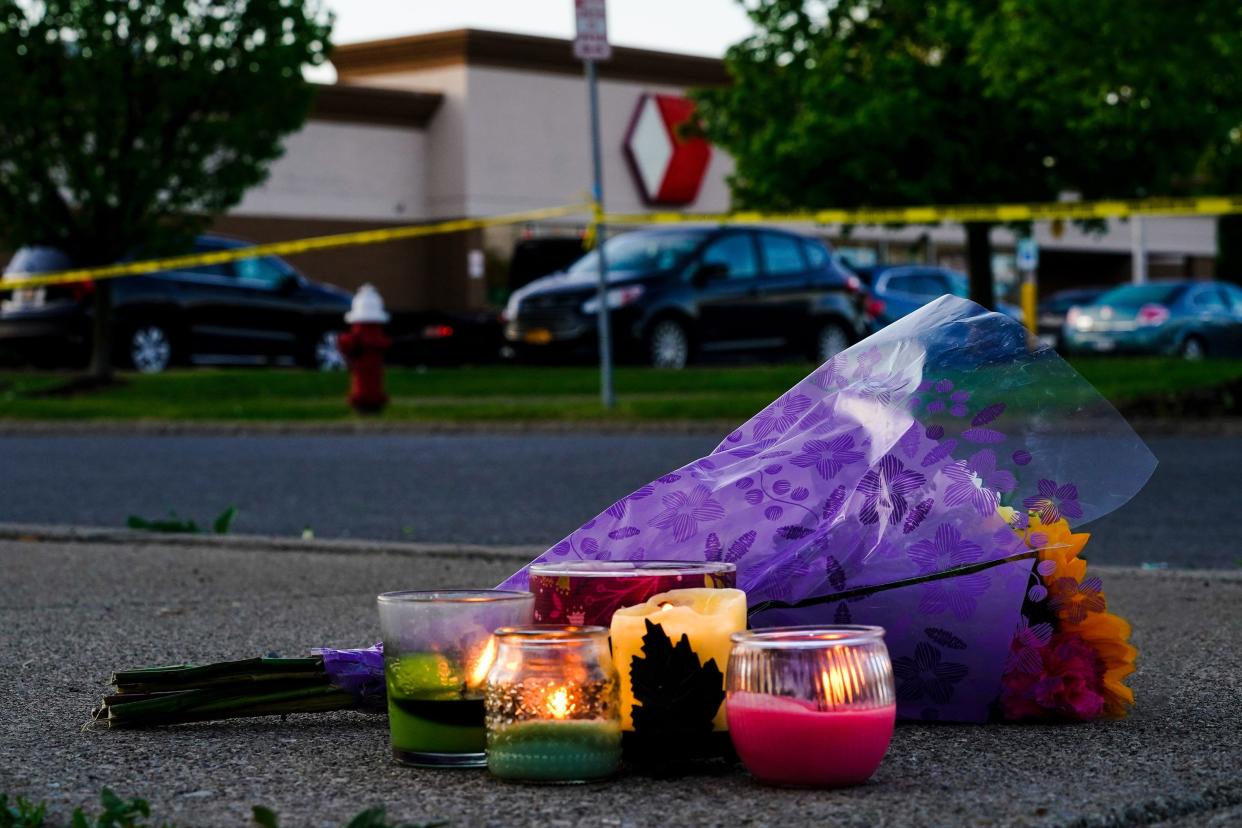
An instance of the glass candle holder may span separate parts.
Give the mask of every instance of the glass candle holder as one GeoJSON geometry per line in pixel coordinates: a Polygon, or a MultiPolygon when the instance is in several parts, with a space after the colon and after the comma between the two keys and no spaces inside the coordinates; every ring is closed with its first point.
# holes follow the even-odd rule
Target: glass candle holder
{"type": "Polygon", "coordinates": [[[883,627],[849,625],[773,628],[734,634],[727,678],[726,714],[734,747],[748,770],[761,781],[777,786],[842,787],[866,782],[880,764],[890,743],[896,716],[894,684],[891,661],[883,640],[883,627]]]}
{"type": "Polygon", "coordinates": [[[621,757],[621,737],[617,674],[610,655],[607,629],[595,626],[536,626],[500,629],[495,632],[499,650],[486,684],[487,765],[492,774],[508,780],[549,783],[587,782],[614,774],[621,757]]]}
{"type": "Polygon", "coordinates": [[[395,591],[377,597],[382,631],[391,744],[394,758],[402,764],[429,767],[480,767],[486,764],[483,693],[485,680],[495,658],[496,643],[491,633],[498,627],[530,623],[534,596],[525,592],[491,590],[395,591]]]}
{"type": "Polygon", "coordinates": [[[529,569],[529,588],[535,596],[534,619],[538,624],[565,624],[609,626],[616,609],[643,603],[658,593],[687,588],[733,588],[736,581],[736,567],[733,563],[660,560],[638,561],[592,561],[532,564],[529,569]]]}

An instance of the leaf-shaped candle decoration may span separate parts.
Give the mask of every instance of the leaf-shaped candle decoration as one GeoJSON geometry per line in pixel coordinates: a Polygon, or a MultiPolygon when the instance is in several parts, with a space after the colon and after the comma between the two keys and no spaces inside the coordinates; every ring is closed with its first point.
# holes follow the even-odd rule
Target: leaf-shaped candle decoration
{"type": "Polygon", "coordinates": [[[683,633],[675,646],[660,625],[644,619],[646,632],[642,639],[642,657],[632,657],[629,667],[635,702],[632,713],[635,732],[675,741],[678,735],[711,733],[717,712],[724,700],[723,673],[713,658],[703,663],[692,648],[688,635],[683,633]]]}

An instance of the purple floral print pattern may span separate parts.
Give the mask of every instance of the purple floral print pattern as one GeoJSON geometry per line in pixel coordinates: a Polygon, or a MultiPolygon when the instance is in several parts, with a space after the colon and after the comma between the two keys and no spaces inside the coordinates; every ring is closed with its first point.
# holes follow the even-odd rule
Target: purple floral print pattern
{"type": "Polygon", "coordinates": [[[803,444],[801,452],[789,460],[793,465],[803,468],[814,467],[823,480],[830,480],[836,476],[844,466],[856,463],[864,458],[864,453],[855,449],[855,441],[851,435],[845,434],[830,440],[813,439],[803,444]]]}
{"type": "Polygon", "coordinates": [[[804,395],[790,392],[782,396],[754,418],[753,438],[760,441],[770,435],[784,433],[811,407],[811,399],[804,395]]]}
{"type": "Polygon", "coordinates": [[[717,500],[713,499],[711,490],[704,486],[698,485],[688,493],[678,491],[661,497],[665,509],[649,521],[649,525],[662,530],[672,530],[673,537],[678,542],[685,542],[698,533],[698,523],[721,520],[725,515],[725,510],[717,500]]]}
{"type": "Polygon", "coordinates": [[[865,495],[859,513],[859,521],[866,525],[878,524],[885,515],[889,526],[899,526],[908,508],[908,499],[926,484],[926,477],[921,473],[907,469],[899,459],[891,455],[885,455],[877,466],[869,470],[858,484],[858,491],[865,495]]]}
{"type": "Polygon", "coordinates": [[[1019,624],[1011,643],[1009,656],[1006,663],[1005,672],[1018,671],[1030,673],[1038,673],[1042,667],[1039,651],[1048,643],[1053,632],[1052,623],[1044,622],[1032,625],[1026,615],[1019,617],[1019,624]]]}
{"type": "Polygon", "coordinates": [[[967,665],[943,661],[941,651],[927,642],[919,642],[915,648],[913,657],[905,656],[894,659],[893,664],[898,700],[909,702],[927,699],[938,704],[947,704],[954,695],[955,685],[967,676],[969,671],[967,665]]]}
{"type": "Polygon", "coordinates": [[[982,449],[966,460],[955,461],[945,466],[944,473],[951,482],[946,488],[944,502],[951,506],[970,503],[982,517],[986,517],[994,513],[999,503],[999,494],[1011,492],[1017,484],[1012,473],[996,468],[996,455],[991,449],[982,449]]]}
{"type": "Polygon", "coordinates": [[[1106,602],[1102,592],[1102,580],[1097,577],[1089,577],[1080,582],[1070,576],[1054,580],[1050,587],[1048,603],[1049,607],[1071,624],[1078,624],[1085,620],[1088,613],[1095,612],[1103,612],[1106,608],[1106,602]]]}
{"type": "Polygon", "coordinates": [[[1038,495],[1026,498],[1023,502],[1025,508],[1037,512],[1042,523],[1047,524],[1055,523],[1063,517],[1073,520],[1083,517],[1083,511],[1078,501],[1079,495],[1076,485],[1069,483],[1058,486],[1055,480],[1041,479],[1038,483],[1038,495]]]}

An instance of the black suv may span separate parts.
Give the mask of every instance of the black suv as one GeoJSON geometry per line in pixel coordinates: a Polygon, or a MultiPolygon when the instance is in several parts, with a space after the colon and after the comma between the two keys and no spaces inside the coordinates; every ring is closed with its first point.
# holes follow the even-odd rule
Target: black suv
{"type": "MultiPolygon", "coordinates": [[[[605,247],[609,287],[607,294],[614,340],[621,356],[637,357],[657,367],[682,368],[698,351],[721,350],[793,349],[822,362],[861,338],[866,331],[860,282],[821,241],[775,229],[740,227],[642,230],[610,238],[605,247]]],[[[598,302],[596,292],[599,254],[593,251],[562,272],[537,280],[513,293],[503,315],[506,341],[520,355],[533,356],[542,353],[594,352],[597,341],[598,302]]]]}
{"type": "MultiPolygon", "coordinates": [[[[351,305],[351,294],[336,287],[311,282],[280,258],[267,256],[226,263],[120,278],[112,283],[117,358],[120,363],[144,372],[159,372],[173,364],[194,362],[199,364],[292,362],[310,367],[330,369],[343,366],[334,338],[344,326],[343,315],[351,305]]],[[[37,364],[48,365],[83,362],[90,352],[94,284],[80,283],[10,290],[0,307],[0,342],[37,364]]],[[[9,273],[37,273],[69,269],[74,265],[62,252],[49,248],[20,248],[5,270],[9,273]]],[[[245,242],[214,236],[198,237],[194,252],[210,252],[246,246],[245,242]]]]}

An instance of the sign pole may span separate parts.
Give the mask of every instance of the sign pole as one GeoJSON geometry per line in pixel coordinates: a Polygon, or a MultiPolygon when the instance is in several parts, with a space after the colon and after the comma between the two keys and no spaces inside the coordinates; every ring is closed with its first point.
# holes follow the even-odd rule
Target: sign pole
{"type": "Polygon", "coordinates": [[[598,260],[597,287],[599,352],[602,408],[609,410],[615,406],[610,325],[610,310],[607,298],[607,262],[605,252],[606,230],[604,220],[603,197],[602,162],[598,110],[597,61],[588,58],[585,62],[588,91],[593,177],[592,195],[594,235],[598,260]]]}
{"type": "Polygon", "coordinates": [[[1038,245],[1032,237],[1020,239],[1018,246],[1017,264],[1022,276],[1020,291],[1023,320],[1026,327],[1033,334],[1038,333],[1038,321],[1037,300],[1038,292],[1037,273],[1039,256],[1038,245]]]}

